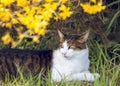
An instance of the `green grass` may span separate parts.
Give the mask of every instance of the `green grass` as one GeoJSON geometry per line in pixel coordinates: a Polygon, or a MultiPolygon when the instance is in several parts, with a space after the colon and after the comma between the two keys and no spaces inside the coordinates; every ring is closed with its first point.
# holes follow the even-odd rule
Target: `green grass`
{"type": "Polygon", "coordinates": [[[117,64],[114,63],[115,58],[120,58],[119,52],[120,50],[120,44],[115,45],[111,50],[112,51],[107,51],[107,48],[101,47],[101,45],[96,42],[92,42],[89,44],[90,50],[90,54],[91,66],[90,68],[91,72],[95,73],[96,72],[100,73],[101,76],[99,80],[95,80],[95,82],[86,82],[80,81],[66,82],[62,81],[58,83],[52,82],[51,83],[50,75],[49,73],[49,77],[44,81],[39,79],[40,75],[38,76],[30,76],[26,78],[25,78],[21,73],[19,78],[16,78],[13,80],[12,81],[6,78],[5,82],[1,82],[2,86],[120,86],[120,65],[119,63],[117,64]],[[108,55],[108,52],[110,52],[114,55],[110,56],[108,55]]]}
{"type": "Polygon", "coordinates": [[[109,52],[110,52],[114,55],[110,56],[109,55],[108,56],[107,49],[106,48],[102,48],[99,44],[94,42],[94,45],[90,45],[93,46],[89,49],[91,49],[91,53],[90,51],[91,55],[90,55],[92,62],[91,61],[92,66],[92,69],[90,70],[94,71],[98,71],[100,74],[101,75],[100,80],[99,79],[96,83],[95,81],[95,86],[120,86],[119,82],[120,78],[120,65],[115,62],[115,60],[117,57],[119,61],[120,57],[120,56],[118,52],[120,51],[120,44],[117,45],[113,47],[114,48],[110,51],[108,51],[109,52]]]}

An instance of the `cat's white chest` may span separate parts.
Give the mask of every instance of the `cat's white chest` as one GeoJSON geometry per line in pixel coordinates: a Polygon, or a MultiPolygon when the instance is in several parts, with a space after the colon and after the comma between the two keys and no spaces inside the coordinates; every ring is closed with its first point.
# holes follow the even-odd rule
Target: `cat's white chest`
{"type": "Polygon", "coordinates": [[[67,59],[64,57],[63,56],[59,51],[60,50],[56,50],[53,55],[54,59],[53,60],[52,72],[52,76],[53,80],[55,80],[59,79],[57,80],[62,79],[60,78],[74,73],[78,73],[79,71],[79,73],[83,71],[87,71],[89,68],[89,63],[88,54],[88,50],[83,51],[82,50],[80,54],[78,54],[70,59],[67,59]]]}
{"type": "Polygon", "coordinates": [[[89,31],[87,31],[84,33],[80,35],[76,35],[74,34],[70,35],[66,35],[62,33],[58,30],[58,31],[60,38],[60,42],[63,44],[59,44],[62,46],[59,49],[54,51],[53,54],[53,58],[52,63],[53,61],[52,68],[52,80],[58,82],[62,80],[69,81],[75,81],[79,80],[79,81],[83,80],[88,81],[93,81],[95,80],[94,75],[97,79],[98,78],[101,76],[97,73],[94,74],[90,73],[89,68],[89,64],[90,62],[88,56],[89,58],[89,51],[87,46],[86,43],[89,33],[89,31]]]}

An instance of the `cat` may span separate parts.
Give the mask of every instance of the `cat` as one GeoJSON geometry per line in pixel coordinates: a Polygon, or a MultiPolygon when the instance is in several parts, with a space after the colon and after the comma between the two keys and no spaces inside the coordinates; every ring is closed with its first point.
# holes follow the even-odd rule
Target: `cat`
{"type": "Polygon", "coordinates": [[[18,65],[20,68],[26,76],[30,74],[34,75],[38,75],[43,69],[43,73],[42,73],[44,77],[47,77],[48,71],[51,71],[51,81],[58,82],[62,81],[60,80],[71,81],[91,81],[93,82],[94,80],[99,78],[101,76],[97,73],[90,73],[89,68],[90,63],[89,56],[89,52],[87,44],[88,34],[89,36],[89,31],[86,31],[81,34],[65,34],[58,30],[58,33],[60,41],[59,48],[55,50],[29,50],[11,49],[1,49],[0,52],[0,79],[4,80],[9,74],[9,77],[17,77],[19,76],[18,65]]]}

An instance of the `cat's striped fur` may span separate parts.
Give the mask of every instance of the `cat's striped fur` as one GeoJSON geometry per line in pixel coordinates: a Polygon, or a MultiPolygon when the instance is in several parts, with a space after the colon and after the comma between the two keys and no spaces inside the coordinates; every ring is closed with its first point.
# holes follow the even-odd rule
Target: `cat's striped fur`
{"type": "Polygon", "coordinates": [[[53,51],[51,50],[44,50],[40,51],[34,50],[28,50],[12,49],[3,49],[1,50],[0,51],[0,77],[3,81],[5,78],[5,77],[9,75],[9,77],[17,77],[19,76],[18,67],[21,68],[21,69],[25,75],[29,74],[33,74],[34,75],[39,74],[42,69],[43,69],[43,74],[45,74],[45,76],[51,67],[52,63],[52,57],[53,59],[52,55],[53,51]]]}

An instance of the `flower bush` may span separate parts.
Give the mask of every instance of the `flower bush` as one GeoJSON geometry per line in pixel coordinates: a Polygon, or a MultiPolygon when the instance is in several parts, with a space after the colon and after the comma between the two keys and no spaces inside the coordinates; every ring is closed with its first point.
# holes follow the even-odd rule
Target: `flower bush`
{"type": "MultiPolygon", "coordinates": [[[[0,0],[0,26],[4,28],[7,28],[6,32],[1,38],[5,45],[10,44],[14,47],[22,41],[22,39],[27,38],[32,38],[34,42],[39,42],[39,38],[44,35],[47,31],[47,29],[46,29],[49,24],[51,19],[60,20],[65,20],[73,14],[73,12],[69,6],[66,4],[71,1],[67,0],[0,0]],[[13,29],[16,31],[16,37],[12,37],[10,31],[14,30],[13,29]]],[[[105,6],[102,6],[102,2],[97,3],[96,0],[89,0],[95,4],[92,6],[88,3],[81,3],[80,5],[83,9],[86,12],[90,14],[94,14],[101,11],[105,9],[105,6]]]]}
{"type": "Polygon", "coordinates": [[[91,1],[83,4],[82,2],[80,5],[83,9],[84,11],[85,12],[89,14],[95,14],[101,12],[103,10],[105,10],[106,6],[101,5],[103,4],[102,1],[103,0],[98,1],[98,2],[95,0],[89,0],[91,1]],[[90,4],[93,3],[93,5],[90,4]]]}

